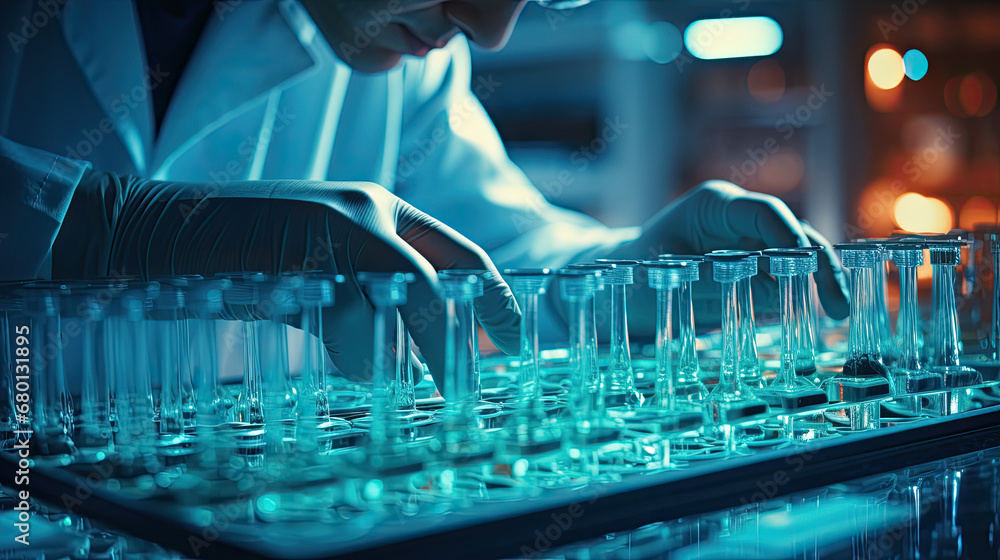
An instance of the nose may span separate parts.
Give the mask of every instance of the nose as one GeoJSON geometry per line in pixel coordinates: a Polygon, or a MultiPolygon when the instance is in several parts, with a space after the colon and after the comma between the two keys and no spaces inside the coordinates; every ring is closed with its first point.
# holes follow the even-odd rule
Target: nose
{"type": "Polygon", "coordinates": [[[512,0],[508,1],[488,0],[457,0],[443,4],[443,8],[446,15],[470,40],[487,49],[496,49],[502,47],[506,42],[515,23],[527,0],[512,0]]]}

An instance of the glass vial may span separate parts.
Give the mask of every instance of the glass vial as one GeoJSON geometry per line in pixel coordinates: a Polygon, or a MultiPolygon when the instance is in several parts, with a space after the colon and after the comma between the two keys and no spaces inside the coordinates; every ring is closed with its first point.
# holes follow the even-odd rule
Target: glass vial
{"type": "MultiPolygon", "coordinates": [[[[745,322],[747,317],[752,315],[752,311],[743,308],[749,303],[749,296],[740,288],[744,280],[749,280],[756,267],[756,258],[747,253],[733,251],[724,253],[713,253],[706,256],[713,264],[713,279],[720,284],[722,301],[722,357],[718,383],[706,398],[705,403],[712,421],[718,424],[732,424],[744,418],[765,413],[769,410],[765,402],[756,397],[752,389],[745,381],[742,354],[748,349],[745,322]]],[[[727,436],[727,443],[732,444],[730,432],[727,436]]]]}
{"type": "Polygon", "coordinates": [[[930,343],[931,353],[930,370],[942,375],[944,386],[948,388],[962,388],[982,383],[982,375],[976,370],[962,364],[960,357],[962,349],[958,312],[955,297],[955,267],[961,264],[961,251],[966,242],[959,239],[934,239],[928,241],[930,259],[932,267],[932,327],[930,343]]]}
{"type": "Polygon", "coordinates": [[[884,246],[891,259],[897,266],[899,278],[899,306],[894,344],[898,356],[890,369],[898,392],[912,394],[941,389],[942,379],[940,375],[929,371],[922,364],[920,353],[920,316],[917,281],[917,268],[923,264],[924,251],[928,245],[917,240],[898,241],[884,246]]]}
{"type": "Polygon", "coordinates": [[[779,312],[781,328],[781,342],[780,351],[781,363],[778,375],[766,388],[758,391],[758,395],[772,407],[779,407],[787,412],[827,403],[826,394],[809,380],[809,373],[799,373],[805,368],[815,369],[811,340],[803,334],[808,330],[802,328],[809,323],[802,287],[809,281],[809,275],[817,270],[816,254],[806,251],[775,250],[763,252],[769,259],[771,275],[777,277],[779,292],[779,312]]]}
{"type": "Polygon", "coordinates": [[[636,388],[635,375],[633,370],[630,350],[627,315],[627,296],[634,282],[634,270],[641,262],[633,260],[607,259],[597,259],[594,263],[598,265],[613,266],[604,272],[605,285],[610,286],[610,340],[607,391],[608,395],[620,395],[621,404],[632,410],[642,404],[642,395],[636,388]]]}
{"type": "Polygon", "coordinates": [[[845,410],[853,430],[878,429],[880,420],[880,400],[889,397],[895,393],[888,370],[882,359],[882,338],[880,326],[879,292],[881,288],[878,279],[881,275],[880,267],[884,266],[882,247],[876,244],[851,243],[838,245],[845,268],[849,269],[851,291],[848,356],[841,372],[825,382],[827,394],[831,402],[860,403],[845,410]]]}

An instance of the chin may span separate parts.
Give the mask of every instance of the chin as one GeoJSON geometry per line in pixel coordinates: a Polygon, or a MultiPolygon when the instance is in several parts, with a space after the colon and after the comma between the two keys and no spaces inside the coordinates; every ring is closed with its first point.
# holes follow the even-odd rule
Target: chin
{"type": "Polygon", "coordinates": [[[399,53],[385,49],[373,49],[372,51],[363,53],[352,58],[349,62],[345,61],[351,68],[360,72],[373,74],[387,71],[392,69],[399,65],[403,56],[399,53]]]}

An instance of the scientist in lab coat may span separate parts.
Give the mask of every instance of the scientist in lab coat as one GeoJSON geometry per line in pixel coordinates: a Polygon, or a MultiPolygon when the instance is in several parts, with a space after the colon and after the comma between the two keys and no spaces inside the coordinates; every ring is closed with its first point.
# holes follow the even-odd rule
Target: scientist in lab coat
{"type": "MultiPolygon", "coordinates": [[[[508,157],[493,125],[471,90],[469,39],[487,48],[499,48],[506,40],[526,0],[12,0],[0,5],[5,48],[0,51],[0,270],[3,280],[43,277],[80,278],[120,275],[213,274],[219,272],[321,269],[348,277],[335,306],[324,318],[326,345],[336,366],[349,375],[360,376],[370,358],[372,309],[354,277],[361,270],[408,270],[418,276],[402,313],[433,372],[443,361],[444,322],[435,320],[436,269],[554,266],[596,257],[647,258],[656,252],[704,252],[719,248],[826,244],[819,234],[800,223],[781,201],[717,181],[698,186],[640,228],[608,228],[589,217],[550,205],[508,157]]],[[[495,273],[475,307],[485,330],[503,351],[516,352],[520,314],[501,275],[495,273]]],[[[819,293],[829,315],[842,318],[847,312],[845,286],[835,255],[822,254],[819,293]]],[[[650,331],[651,318],[637,316],[632,326],[650,331]]],[[[651,297],[638,289],[636,300],[651,297]]]]}

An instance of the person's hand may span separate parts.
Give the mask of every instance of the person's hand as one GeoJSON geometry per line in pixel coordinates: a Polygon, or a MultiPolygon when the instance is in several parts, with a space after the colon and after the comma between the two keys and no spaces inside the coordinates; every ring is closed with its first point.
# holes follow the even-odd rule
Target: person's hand
{"type": "Polygon", "coordinates": [[[78,239],[87,239],[88,221],[111,221],[111,238],[105,243],[110,271],[123,275],[136,274],[145,278],[177,274],[198,274],[209,277],[219,273],[247,271],[274,273],[302,270],[321,270],[346,276],[346,283],[337,286],[334,306],[323,311],[324,342],[336,367],[353,379],[370,378],[373,355],[374,310],[356,276],[358,272],[410,272],[417,278],[408,288],[408,301],[400,311],[434,376],[443,372],[446,324],[436,271],[446,269],[486,269],[493,274],[484,284],[484,295],[475,301],[476,314],[487,333],[500,349],[511,354],[518,350],[520,313],[512,293],[484,251],[446,225],[426,215],[376,184],[296,181],[239,182],[213,187],[205,184],[160,182],[123,178],[106,173],[100,190],[116,194],[75,198],[72,215],[88,219],[68,219],[69,230],[61,233],[59,260],[70,262],[78,239]],[[103,206],[108,199],[119,199],[110,213],[103,206]]]}
{"type": "MultiPolygon", "coordinates": [[[[695,188],[662,210],[645,224],[640,237],[618,249],[611,257],[628,259],[655,260],[659,254],[702,254],[721,249],[758,250],[768,248],[823,245],[824,250],[819,253],[818,271],[814,275],[820,300],[826,313],[834,319],[844,319],[849,311],[847,286],[840,262],[827,240],[809,225],[800,222],[782,201],[772,196],[747,191],[731,183],[723,181],[709,181],[695,188]]],[[[699,328],[719,325],[720,311],[720,287],[711,279],[711,266],[703,265],[701,269],[701,281],[694,286],[696,321],[699,328]]],[[[766,274],[768,267],[767,259],[760,258],[760,273],[752,281],[755,312],[774,312],[777,308],[777,289],[775,280],[766,274]]],[[[631,291],[630,311],[638,309],[655,309],[655,294],[643,285],[631,291]]],[[[630,312],[630,327],[640,333],[652,333],[655,326],[655,313],[630,312]]]]}

